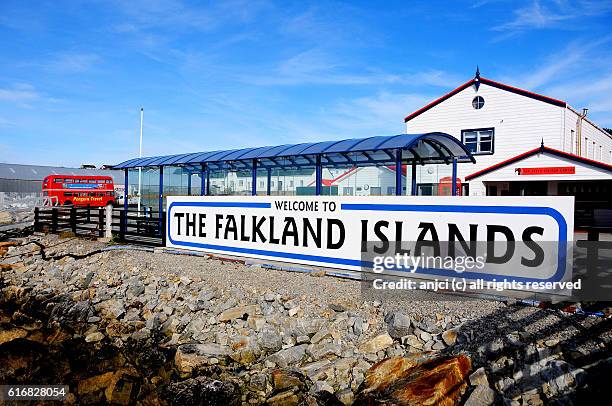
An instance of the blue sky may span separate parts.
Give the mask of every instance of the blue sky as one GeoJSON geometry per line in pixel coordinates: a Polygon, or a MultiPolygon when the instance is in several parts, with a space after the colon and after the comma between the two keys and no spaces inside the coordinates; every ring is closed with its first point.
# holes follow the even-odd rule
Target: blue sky
{"type": "Polygon", "coordinates": [[[507,1],[499,0],[443,1],[331,2],[234,0],[210,2],[191,2],[176,0],[62,2],[1,0],[0,11],[0,162],[29,163],[72,166],[84,163],[113,164],[138,155],[139,107],[145,106],[144,155],[152,155],[399,133],[404,132],[403,116],[471,78],[478,64],[483,76],[565,100],[578,109],[588,105],[590,117],[602,126],[612,127],[612,1],[507,1]]]}

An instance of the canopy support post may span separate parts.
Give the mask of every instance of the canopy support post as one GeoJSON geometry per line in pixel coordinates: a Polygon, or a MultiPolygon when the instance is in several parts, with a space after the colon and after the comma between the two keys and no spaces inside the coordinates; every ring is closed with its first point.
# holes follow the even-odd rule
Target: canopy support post
{"type": "Polygon", "coordinates": [[[257,160],[253,158],[252,165],[252,186],[251,195],[256,197],[257,193],[257,160]]]}
{"type": "Polygon", "coordinates": [[[206,189],[206,195],[209,196],[210,194],[210,169],[207,165],[206,170],[206,186],[205,191],[206,189]]]}
{"type": "Polygon", "coordinates": [[[316,158],[315,177],[315,195],[319,196],[321,195],[322,187],[322,169],[321,156],[317,154],[316,158]]]}
{"type": "Polygon", "coordinates": [[[267,169],[267,192],[266,190],[267,196],[270,196],[271,194],[271,184],[272,174],[272,170],[269,166],[267,169]]]}
{"type": "Polygon", "coordinates": [[[164,235],[163,226],[163,185],[163,172],[164,174],[163,166],[160,166],[159,169],[159,213],[158,211],[159,217],[159,233],[162,237],[164,235]]]}
{"type": "Polygon", "coordinates": [[[417,186],[416,167],[417,167],[415,158],[412,160],[411,181],[411,194],[412,196],[416,196],[418,195],[417,186]]]}
{"type": "Polygon", "coordinates": [[[190,196],[191,196],[192,185],[192,181],[191,177],[193,175],[189,172],[188,171],[187,189],[187,195],[190,196]]]}
{"type": "Polygon", "coordinates": [[[402,152],[401,148],[396,150],[395,163],[396,167],[395,186],[395,195],[397,196],[401,196],[402,194],[402,152]]]}
{"type": "Polygon", "coordinates": [[[457,196],[457,158],[453,156],[452,167],[452,196],[457,196]]]}
{"type": "Polygon", "coordinates": [[[201,184],[200,187],[201,189],[200,194],[201,196],[206,195],[206,164],[201,164],[200,177],[201,184]]]}

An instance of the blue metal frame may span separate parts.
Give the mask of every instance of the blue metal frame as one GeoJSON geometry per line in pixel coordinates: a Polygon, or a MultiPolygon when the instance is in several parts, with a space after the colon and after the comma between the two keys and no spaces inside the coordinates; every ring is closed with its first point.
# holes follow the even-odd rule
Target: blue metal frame
{"type": "Polygon", "coordinates": [[[201,187],[200,195],[205,195],[206,193],[206,164],[202,164],[200,169],[201,187]]]}
{"type": "Polygon", "coordinates": [[[251,193],[253,197],[257,195],[257,160],[253,158],[252,169],[252,189],[251,193]]]}
{"type": "Polygon", "coordinates": [[[271,176],[272,168],[267,168],[267,195],[270,196],[271,194],[271,182],[272,174],[271,176]]]}
{"type": "Polygon", "coordinates": [[[315,195],[320,196],[322,191],[322,169],[321,156],[317,155],[316,159],[315,174],[315,195]]]}
{"type": "Polygon", "coordinates": [[[412,161],[411,181],[411,195],[413,196],[417,196],[418,194],[417,186],[416,169],[417,165],[415,160],[412,161]]]}
{"type": "Polygon", "coordinates": [[[396,196],[401,196],[402,194],[402,150],[397,148],[396,153],[396,159],[395,164],[396,168],[395,179],[395,192],[396,196]]]}
{"type": "Polygon", "coordinates": [[[452,166],[452,196],[457,196],[457,159],[453,157],[452,166]]]}

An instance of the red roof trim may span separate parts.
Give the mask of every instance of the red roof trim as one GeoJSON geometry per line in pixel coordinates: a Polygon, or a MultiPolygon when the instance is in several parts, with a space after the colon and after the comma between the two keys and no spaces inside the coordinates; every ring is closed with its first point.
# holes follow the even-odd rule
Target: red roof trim
{"type": "Polygon", "coordinates": [[[536,93],[508,85],[485,78],[481,77],[480,79],[481,83],[488,84],[488,85],[522,95],[539,100],[561,107],[566,107],[566,102],[561,100],[556,99],[536,93]]]}
{"type": "MultiPolygon", "coordinates": [[[[566,102],[522,89],[491,80],[480,76],[479,80],[481,84],[486,84],[501,89],[538,100],[561,107],[565,107],[567,106],[566,102]]],[[[473,79],[460,86],[416,111],[405,117],[404,121],[406,122],[421,114],[444,101],[475,83],[475,79],[473,79]]]]}
{"type": "Polygon", "coordinates": [[[539,153],[548,153],[593,166],[612,172],[612,165],[590,159],[548,147],[542,145],[541,147],[534,149],[528,151],[498,163],[466,176],[464,180],[468,181],[501,168],[539,153]]]}
{"type": "MultiPolygon", "coordinates": [[[[322,179],[321,181],[323,186],[333,186],[334,183],[338,181],[352,173],[358,169],[359,168],[355,166],[353,167],[352,167],[348,170],[342,173],[338,176],[336,178],[330,179],[322,179]]],[[[309,186],[313,185],[316,181],[312,181],[308,186],[309,186]]]]}
{"type": "Polygon", "coordinates": [[[405,117],[404,121],[406,122],[419,115],[449,98],[475,83],[473,79],[472,79],[437,99],[418,110],[405,117]]]}

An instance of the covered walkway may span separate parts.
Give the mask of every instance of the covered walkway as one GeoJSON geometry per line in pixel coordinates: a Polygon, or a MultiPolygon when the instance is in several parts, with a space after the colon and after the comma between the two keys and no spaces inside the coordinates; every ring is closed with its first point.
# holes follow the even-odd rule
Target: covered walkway
{"type": "MultiPolygon", "coordinates": [[[[397,195],[403,195],[406,188],[403,184],[403,178],[407,176],[407,166],[412,166],[412,174],[410,194],[417,195],[416,167],[420,165],[445,164],[452,167],[452,195],[457,195],[457,164],[463,162],[475,162],[474,157],[458,139],[446,133],[433,132],[424,134],[402,134],[391,136],[376,136],[367,138],[261,147],[136,158],[115,165],[114,169],[125,170],[125,185],[134,184],[135,176],[139,177],[138,185],[146,184],[150,193],[156,188],[157,208],[164,208],[163,199],[164,195],[193,195],[195,190],[197,195],[228,194],[271,195],[274,182],[270,179],[274,171],[290,172],[295,176],[314,176],[313,182],[308,182],[302,187],[295,185],[298,194],[330,195],[323,182],[323,170],[369,167],[380,167],[393,168],[394,187],[387,188],[397,195]],[[229,171],[236,172],[241,186],[219,194],[215,188],[215,180],[223,177],[229,171]],[[179,168],[180,179],[164,176],[164,170],[179,168]],[[193,177],[199,178],[194,185],[193,177]],[[314,184],[311,190],[306,186],[314,184]]],[[[129,190],[126,186],[123,203],[126,210],[129,202],[129,190]]],[[[146,191],[140,194],[145,199],[146,191]]]]}

